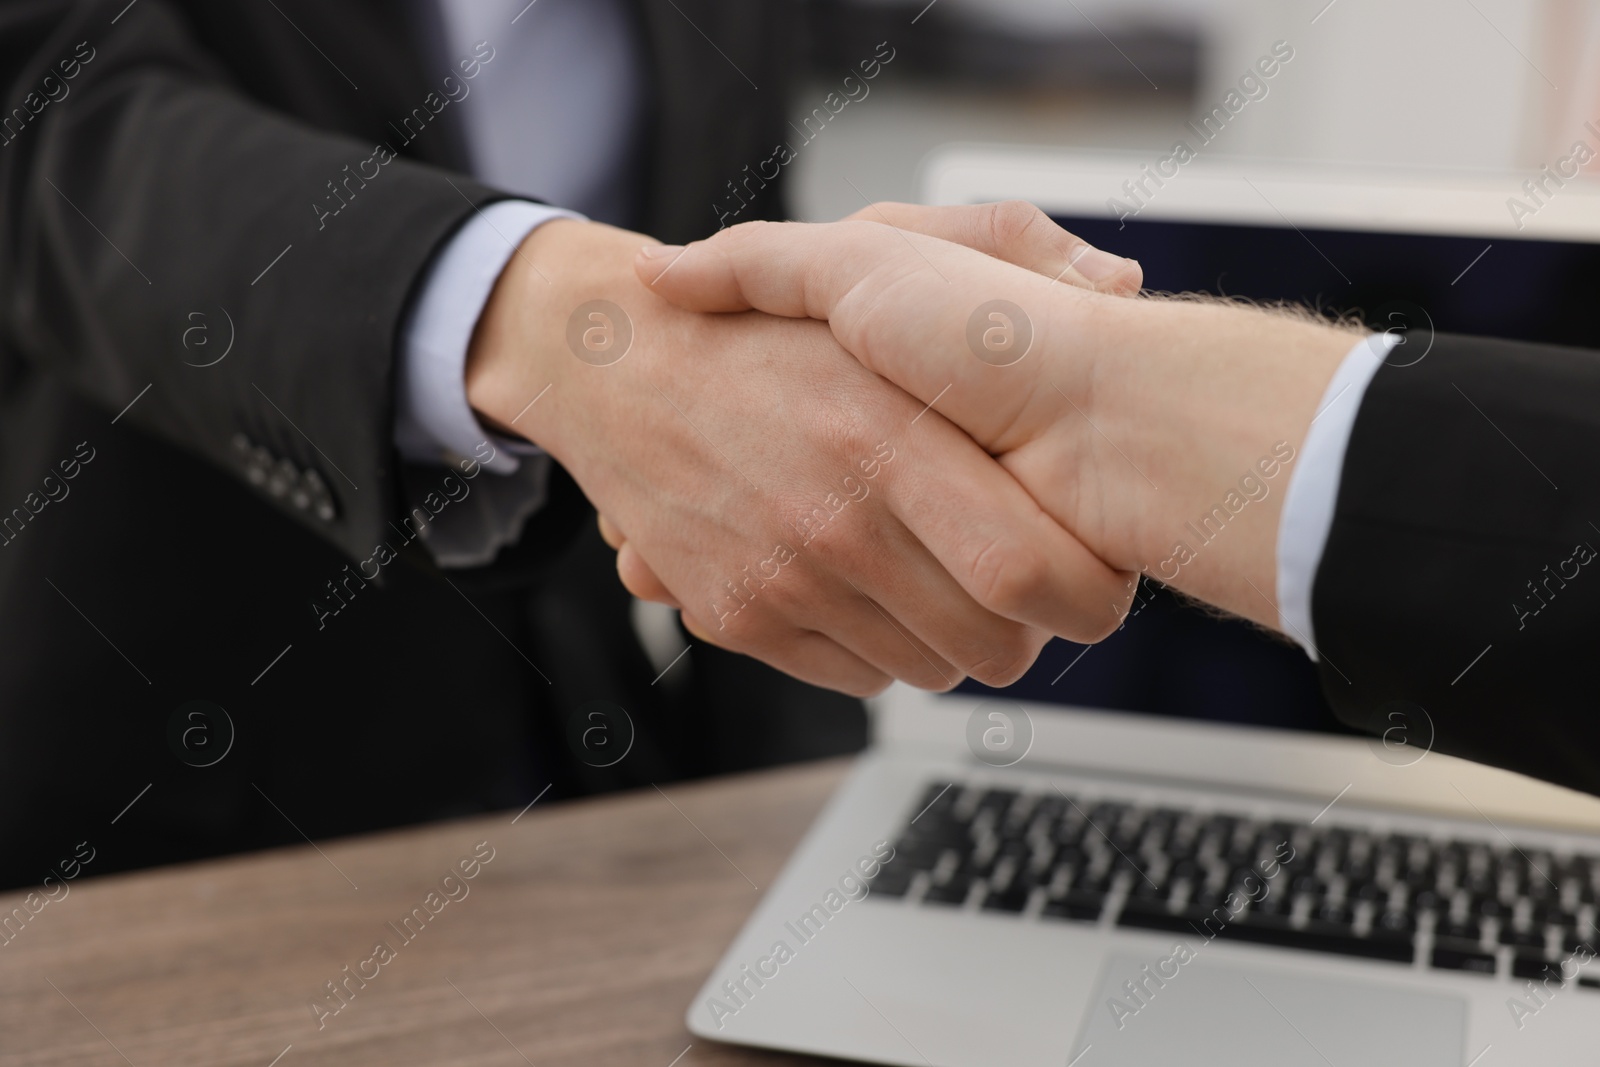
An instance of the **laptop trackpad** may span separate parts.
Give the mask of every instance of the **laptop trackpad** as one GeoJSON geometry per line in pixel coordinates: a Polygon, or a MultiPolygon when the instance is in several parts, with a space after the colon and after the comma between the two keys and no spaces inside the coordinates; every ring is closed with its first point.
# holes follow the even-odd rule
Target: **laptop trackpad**
{"type": "Polygon", "coordinates": [[[1146,1067],[1151,1064],[1180,1063],[1197,1067],[1214,1064],[1236,1067],[1400,1067],[1458,1067],[1467,1060],[1464,1051],[1467,1005],[1464,999],[1380,984],[1318,978],[1275,971],[1211,965],[1202,960],[1116,952],[1110,960],[1084,1032],[1073,1053],[1080,1067],[1146,1067]],[[1138,998],[1123,984],[1133,981],[1138,998]]]}

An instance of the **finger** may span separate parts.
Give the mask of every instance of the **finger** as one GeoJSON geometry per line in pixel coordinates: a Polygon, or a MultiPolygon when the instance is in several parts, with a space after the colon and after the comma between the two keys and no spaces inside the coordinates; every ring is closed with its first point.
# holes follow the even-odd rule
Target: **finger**
{"type": "MultiPolygon", "coordinates": [[[[886,551],[875,542],[878,525],[901,526],[892,516],[880,512],[876,517],[858,510],[845,530],[833,529],[825,532],[850,536],[812,536],[800,542],[784,566],[768,575],[749,573],[714,606],[718,645],[772,663],[785,654],[796,632],[824,635],[882,674],[926,690],[949,691],[966,675],[851,580],[868,568],[867,560],[876,560],[876,570],[901,576],[907,599],[926,608],[927,590],[941,577],[950,581],[935,559],[906,552],[886,551]],[[872,538],[862,536],[872,526],[872,538]]],[[[986,638],[982,633],[970,635],[980,643],[986,638]]],[[[954,588],[956,598],[969,599],[954,588]]],[[[904,540],[913,540],[902,530],[904,540]]]]}
{"type": "Polygon", "coordinates": [[[633,547],[630,543],[624,542],[619,549],[616,562],[618,575],[624,587],[636,598],[668,605],[676,608],[682,606],[633,547]]]}
{"type": "Polygon", "coordinates": [[[883,261],[871,259],[873,252],[885,249],[885,238],[899,231],[878,223],[852,221],[819,225],[761,222],[736,225],[688,246],[651,245],[640,248],[635,261],[636,276],[660,296],[684,309],[706,312],[734,312],[754,309],[783,317],[825,319],[840,297],[883,261]]]}
{"type": "MultiPolygon", "coordinates": [[[[964,679],[965,673],[935,650],[910,629],[904,620],[898,620],[880,604],[852,583],[832,598],[827,615],[829,636],[882,673],[924,690],[947,693],[964,679]]],[[[937,569],[930,559],[930,569],[937,569]]]]}
{"type": "Polygon", "coordinates": [[[1142,269],[1139,263],[1093,246],[1057,224],[1037,206],[1020,199],[974,205],[932,206],[887,202],[872,204],[852,214],[848,219],[872,221],[962,245],[1061,282],[1082,288],[1124,296],[1138,294],[1142,285],[1142,269]]]}
{"type": "MultiPolygon", "coordinates": [[[[782,648],[769,655],[764,653],[761,658],[770,665],[802,681],[859,697],[875,696],[888,686],[892,679],[828,637],[809,631],[794,631],[784,643],[782,648]]],[[[716,628],[707,625],[687,611],[681,611],[681,619],[686,630],[701,641],[714,646],[726,648],[716,628]]]]}
{"type": "Polygon", "coordinates": [[[620,550],[626,539],[623,534],[603,514],[597,514],[597,522],[600,535],[605,543],[614,550],[620,550]]]}
{"type": "Polygon", "coordinates": [[[1128,576],[1107,566],[1045,512],[1025,489],[959,430],[931,411],[903,436],[903,455],[884,465],[885,492],[893,512],[974,600],[993,613],[1079,643],[1096,643],[1118,628],[1132,599],[1128,576]]]}
{"type": "Polygon", "coordinates": [[[1049,383],[1038,379],[1055,347],[1049,329],[1057,317],[1055,293],[1088,301],[1100,299],[955,244],[859,219],[831,224],[746,223],[665,256],[666,271],[642,254],[637,267],[663,297],[692,310],[721,311],[752,308],[772,315],[826,320],[836,339],[865,365],[949,418],[991,451],[1006,451],[1006,436],[1036,393],[1050,398],[1049,383]],[[987,348],[991,322],[1029,344],[1014,358],[996,359],[987,348]],[[983,350],[974,347],[974,317],[989,312],[976,326],[983,350]]]}
{"type": "Polygon", "coordinates": [[[876,629],[879,636],[897,635],[903,647],[891,651],[917,650],[923,657],[923,678],[890,668],[871,655],[867,657],[902,680],[925,689],[948,691],[967,674],[988,685],[1000,688],[1014,683],[1035,660],[1050,634],[993,613],[978,603],[893,514],[864,515],[859,520],[842,514],[843,529],[823,529],[804,547],[808,555],[825,560],[835,552],[845,559],[882,561],[875,568],[858,566],[845,595],[871,607],[877,613],[876,629]],[[927,678],[927,669],[932,669],[937,677],[927,678]]]}

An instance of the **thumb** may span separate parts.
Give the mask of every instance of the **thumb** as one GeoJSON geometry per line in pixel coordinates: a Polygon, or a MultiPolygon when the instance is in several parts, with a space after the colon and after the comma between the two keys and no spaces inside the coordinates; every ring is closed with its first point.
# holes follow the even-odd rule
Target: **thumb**
{"type": "Polygon", "coordinates": [[[873,221],[846,221],[822,224],[751,222],[724,229],[712,237],[683,246],[646,246],[637,253],[634,270],[642,282],[661,297],[687,310],[706,312],[760,311],[777,316],[829,320],[840,299],[867,277],[906,256],[918,257],[910,245],[898,245],[894,228],[873,221]]]}

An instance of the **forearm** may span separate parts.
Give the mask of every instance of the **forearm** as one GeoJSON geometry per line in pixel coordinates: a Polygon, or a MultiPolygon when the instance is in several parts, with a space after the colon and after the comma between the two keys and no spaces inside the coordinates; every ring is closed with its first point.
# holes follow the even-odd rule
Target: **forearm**
{"type": "Polygon", "coordinates": [[[1071,293],[1082,349],[1094,354],[1071,416],[1080,454],[1093,457],[1114,512],[1086,529],[1102,531],[1090,546],[1115,567],[1141,571],[1187,593],[1268,626],[1278,629],[1276,545],[1287,486],[1326,385],[1360,334],[1287,313],[1202,301],[1086,299],[1071,293]]]}

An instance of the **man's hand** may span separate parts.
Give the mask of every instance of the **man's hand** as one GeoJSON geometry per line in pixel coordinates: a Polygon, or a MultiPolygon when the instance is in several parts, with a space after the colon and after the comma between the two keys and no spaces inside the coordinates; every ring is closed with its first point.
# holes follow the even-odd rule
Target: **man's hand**
{"type": "MultiPolygon", "coordinates": [[[[1068,286],[954,244],[860,220],[822,225],[750,223],[684,249],[644,249],[636,269],[657,292],[688,308],[705,311],[761,310],[779,315],[825,319],[844,348],[964,429],[1003,464],[1049,513],[1111,566],[1125,572],[1142,572],[1269,626],[1277,627],[1275,543],[1288,471],[1328,380],[1355,339],[1351,333],[1281,314],[1213,303],[1122,299],[1068,286]]],[[[1056,581],[1085,612],[1104,600],[1101,589],[1056,581]]]]}
{"type": "Polygon", "coordinates": [[[861,694],[878,691],[892,678],[946,690],[966,675],[1005,685],[1027,668],[1050,633],[1094,641],[1116,627],[1130,597],[1125,582],[1044,514],[1023,489],[961,431],[845,353],[822,326],[753,313],[711,317],[674,308],[634,275],[633,258],[647,237],[592,223],[554,220],[531,233],[503,274],[476,331],[467,367],[468,398],[483,419],[544,446],[627,539],[631,555],[682,608],[687,627],[718,645],[752,654],[806,680],[861,694]]]}

